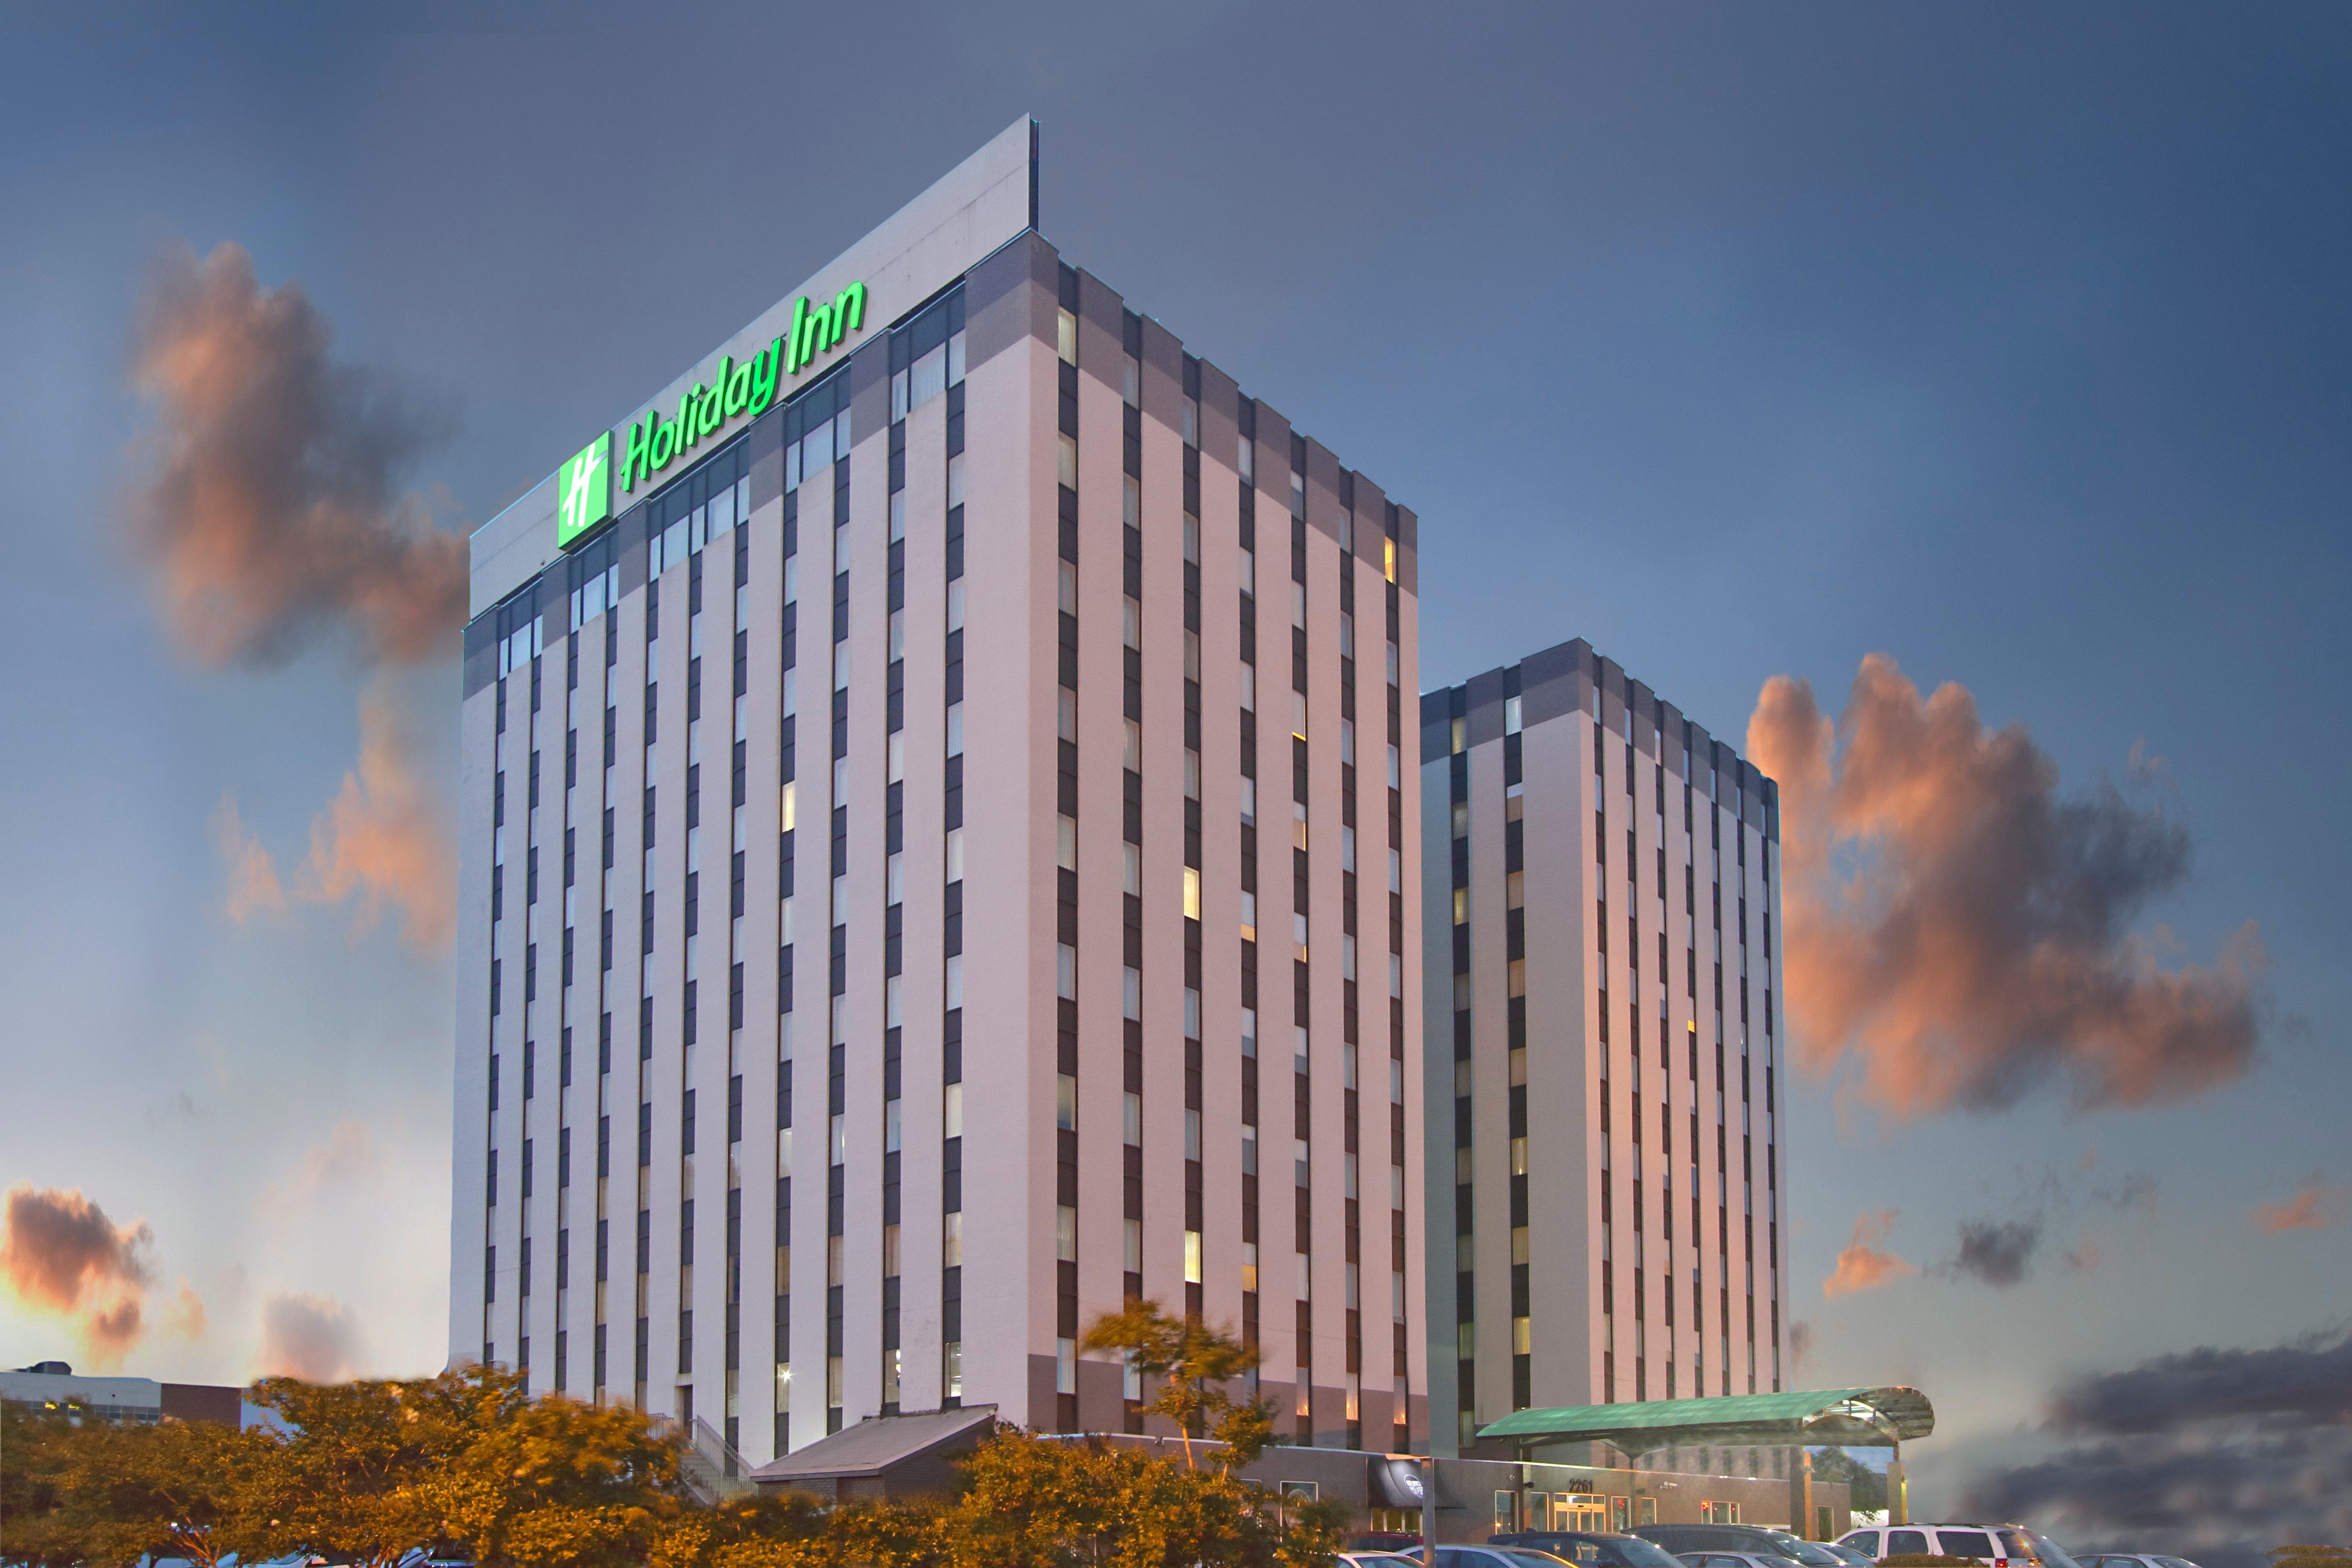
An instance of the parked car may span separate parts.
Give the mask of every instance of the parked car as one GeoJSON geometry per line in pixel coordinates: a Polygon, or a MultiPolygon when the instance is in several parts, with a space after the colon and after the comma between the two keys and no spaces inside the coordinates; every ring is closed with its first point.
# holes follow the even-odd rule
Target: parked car
{"type": "Polygon", "coordinates": [[[1796,1568],[1793,1560],[1775,1554],[1714,1552],[1695,1552],[1682,1554],[1677,1560],[1683,1568],[1796,1568]]]}
{"type": "Polygon", "coordinates": [[[1423,1538],[1416,1532],[1388,1531],[1375,1531],[1361,1533],[1350,1540],[1345,1550],[1349,1553],[1418,1553],[1423,1544],[1423,1538]]]}
{"type": "Polygon", "coordinates": [[[1818,1542],[1823,1550],[1840,1557],[1854,1568],[1873,1568],[1874,1560],[1854,1548],[1837,1542],[1818,1542]]]}
{"type": "Polygon", "coordinates": [[[1344,1568],[1423,1568],[1423,1560],[1418,1552],[1380,1552],[1349,1550],[1335,1553],[1334,1560],[1344,1568]]]}
{"type": "Polygon", "coordinates": [[[1565,1560],[1545,1552],[1525,1547],[1469,1546],[1441,1546],[1437,1548],[1435,1568],[1570,1568],[1565,1560]]]}
{"type": "Polygon", "coordinates": [[[1967,1558],[2000,1568],[2083,1568],[2080,1563],[2046,1537],[2014,1523],[1995,1524],[1939,1522],[1858,1528],[1848,1532],[1838,1541],[1878,1561],[1891,1556],[1926,1553],[1967,1558]]]}
{"type": "Polygon", "coordinates": [[[1633,1532],[1656,1543],[1678,1556],[1695,1552],[1780,1556],[1807,1568],[1851,1568],[1848,1564],[1820,1543],[1802,1540],[1785,1531],[1759,1525],[1700,1524],[1641,1525],[1633,1532]]]}
{"type": "Polygon", "coordinates": [[[1675,1558],[1658,1544],[1636,1535],[1598,1531],[1537,1531],[1502,1533],[1489,1538],[1487,1545],[1526,1548],[1544,1552],[1580,1568],[1678,1568],[1675,1558]]]}
{"type": "Polygon", "coordinates": [[[2189,1560],[2176,1556],[2139,1553],[2132,1554],[2101,1553],[2080,1556],[2075,1560],[2085,1568],[2200,1568],[2189,1560]]]}

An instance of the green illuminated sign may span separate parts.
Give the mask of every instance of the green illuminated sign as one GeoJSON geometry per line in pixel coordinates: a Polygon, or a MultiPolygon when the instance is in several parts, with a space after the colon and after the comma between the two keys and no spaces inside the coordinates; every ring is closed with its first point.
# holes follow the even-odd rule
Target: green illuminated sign
{"type": "Polygon", "coordinates": [[[714,385],[695,384],[684,394],[675,417],[664,417],[655,409],[630,428],[619,473],[623,491],[633,492],[638,482],[664,471],[680,457],[740,416],[757,416],[775,401],[783,381],[805,369],[815,358],[840,346],[846,333],[862,328],[867,291],[865,284],[856,281],[827,303],[813,305],[805,296],[795,302],[790,328],[747,363],[723,359],[714,385]]]}
{"type": "Polygon", "coordinates": [[[559,468],[557,477],[558,548],[567,548],[612,516],[611,464],[612,434],[606,431],[559,468]]]}

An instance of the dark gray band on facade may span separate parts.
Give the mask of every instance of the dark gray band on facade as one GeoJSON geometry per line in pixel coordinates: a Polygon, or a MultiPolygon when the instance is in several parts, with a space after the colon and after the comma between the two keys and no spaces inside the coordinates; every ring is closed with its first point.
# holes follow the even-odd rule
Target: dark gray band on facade
{"type": "Polygon", "coordinates": [[[1184,395],[1184,352],[1181,342],[1157,321],[1148,317],[1140,320],[1142,414],[1170,429],[1181,431],[1184,395]]]}
{"type": "Polygon", "coordinates": [[[1077,365],[1080,372],[1118,395],[1123,391],[1118,368],[1124,357],[1124,304],[1120,296],[1091,273],[1077,268],[1078,298],[1077,365]]]}
{"type": "Polygon", "coordinates": [[[1451,703],[1455,689],[1440,689],[1422,693],[1420,699],[1421,762],[1424,764],[1440,759],[1448,754],[1451,703]]]}
{"type": "Polygon", "coordinates": [[[1505,669],[1498,668],[1473,676],[1465,684],[1465,749],[1501,739],[1505,731],[1505,669]]]}
{"type": "Polygon", "coordinates": [[[1231,465],[1238,464],[1240,391],[1236,383],[1206,360],[1200,361],[1201,405],[1201,440],[1202,450],[1231,465]]]}
{"type": "Polygon", "coordinates": [[[851,357],[847,372],[850,393],[849,403],[854,446],[871,439],[887,438],[890,423],[889,378],[889,331],[874,333],[851,357]]]}
{"type": "Polygon", "coordinates": [[[463,632],[461,676],[462,696],[469,698],[495,679],[497,675],[497,648],[495,612],[487,612],[467,624],[463,632]]]}
{"type": "Polygon", "coordinates": [[[1589,713],[1593,688],[1593,650],[1582,638],[1533,654],[1520,662],[1522,725],[1528,729],[1572,712],[1589,713]]]}
{"type": "Polygon", "coordinates": [[[782,436],[783,425],[780,410],[772,415],[764,415],[751,427],[747,456],[750,479],[750,504],[755,517],[764,506],[779,502],[783,493],[782,478],[784,469],[782,436]]]}
{"type": "MultiPolygon", "coordinates": [[[[1628,741],[1771,843],[1779,843],[1778,784],[1645,687],[1580,638],[1530,654],[1517,666],[1522,730],[1571,714],[1600,721],[1609,734],[1628,741]]],[[[1507,667],[1497,667],[1452,688],[1433,689],[1420,697],[1421,761],[1425,765],[1452,752],[1452,723],[1458,714],[1464,724],[1465,749],[1498,740],[1505,734],[1507,667]]]]}
{"type": "Polygon", "coordinates": [[[966,374],[1024,339],[1034,338],[1050,345],[1055,342],[1058,258],[1052,247],[1033,232],[1021,235],[982,261],[966,276],[966,374]]]}

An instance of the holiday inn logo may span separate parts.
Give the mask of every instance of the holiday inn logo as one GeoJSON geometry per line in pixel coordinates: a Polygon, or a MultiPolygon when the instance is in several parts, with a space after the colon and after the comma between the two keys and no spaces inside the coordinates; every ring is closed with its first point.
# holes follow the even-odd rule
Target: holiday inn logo
{"type": "Polygon", "coordinates": [[[611,483],[611,432],[604,433],[559,468],[556,480],[558,504],[558,548],[566,549],[612,515],[611,483]]]}
{"type": "MultiPolygon", "coordinates": [[[[621,491],[632,494],[705,440],[714,438],[738,417],[758,417],[782,395],[785,383],[844,344],[848,335],[864,328],[868,289],[863,281],[851,283],[828,302],[796,300],[787,330],[746,362],[723,357],[711,384],[697,383],[683,392],[675,416],[653,408],[629,428],[617,475],[621,491]]],[[[568,549],[613,514],[614,436],[608,431],[558,470],[558,549],[568,549]]]]}

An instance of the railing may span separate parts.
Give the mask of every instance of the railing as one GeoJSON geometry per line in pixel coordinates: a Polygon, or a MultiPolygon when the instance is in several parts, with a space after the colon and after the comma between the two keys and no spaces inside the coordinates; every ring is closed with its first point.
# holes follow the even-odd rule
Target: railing
{"type": "Polygon", "coordinates": [[[707,1420],[698,1416],[679,1433],[686,1440],[680,1453],[680,1477],[688,1488],[699,1500],[710,1505],[730,1497],[749,1495],[756,1489],[750,1477],[751,1468],[707,1420]]]}

